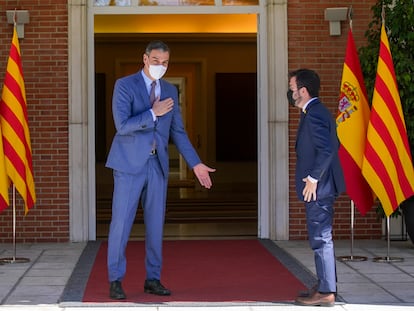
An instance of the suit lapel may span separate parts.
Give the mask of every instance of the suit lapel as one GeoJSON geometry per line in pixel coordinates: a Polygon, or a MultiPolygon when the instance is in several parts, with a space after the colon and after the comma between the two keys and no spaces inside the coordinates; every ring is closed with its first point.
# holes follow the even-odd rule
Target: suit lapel
{"type": "Polygon", "coordinates": [[[296,139],[295,148],[295,150],[298,144],[298,138],[302,129],[304,121],[305,115],[305,114],[301,109],[300,114],[300,119],[297,132],[296,139]]]}
{"type": "Polygon", "coordinates": [[[166,89],[165,86],[166,81],[162,79],[159,80],[160,86],[160,98],[164,98],[169,97],[168,94],[165,94],[166,89]]]}
{"type": "Polygon", "coordinates": [[[147,87],[144,79],[142,76],[142,70],[141,70],[137,72],[135,76],[135,80],[136,84],[138,87],[137,89],[142,100],[142,103],[145,103],[145,106],[149,108],[151,107],[151,105],[147,87]]]}
{"type": "Polygon", "coordinates": [[[295,147],[296,147],[298,142],[298,138],[305,122],[305,118],[307,114],[315,105],[319,103],[318,99],[315,99],[311,101],[306,108],[305,111],[301,110],[300,115],[300,120],[298,128],[296,142],[295,147]]]}

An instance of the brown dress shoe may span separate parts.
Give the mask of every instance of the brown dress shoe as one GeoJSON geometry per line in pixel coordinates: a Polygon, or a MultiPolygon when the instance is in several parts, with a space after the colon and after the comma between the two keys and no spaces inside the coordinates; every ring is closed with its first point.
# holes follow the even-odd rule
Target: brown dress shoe
{"type": "Polygon", "coordinates": [[[318,292],[315,292],[312,296],[306,297],[299,297],[295,300],[295,304],[303,306],[318,306],[329,307],[333,307],[335,303],[335,295],[332,293],[327,294],[323,294],[318,292]]]}
{"type": "Polygon", "coordinates": [[[317,293],[318,288],[318,284],[315,285],[309,289],[308,290],[300,291],[298,293],[298,297],[309,297],[315,294],[316,291],[317,293]]]}

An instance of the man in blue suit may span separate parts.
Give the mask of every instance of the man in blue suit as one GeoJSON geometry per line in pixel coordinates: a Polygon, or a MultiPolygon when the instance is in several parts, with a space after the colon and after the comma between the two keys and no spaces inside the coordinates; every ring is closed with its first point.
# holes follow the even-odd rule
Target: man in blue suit
{"type": "Polygon", "coordinates": [[[210,189],[212,183],[209,173],[216,170],[203,164],[192,145],[185,131],[180,111],[177,88],[162,78],[168,68],[170,53],[169,47],[161,41],[153,41],[148,44],[143,55],[143,69],[134,74],[118,79],[114,87],[112,107],[116,131],[107,160],[106,167],[113,169],[114,185],[111,222],[109,231],[107,264],[110,287],[110,299],[126,299],[121,283],[126,273],[126,260],[125,251],[140,199],[144,210],[145,236],[145,256],[146,278],[144,285],[144,292],[159,295],[170,295],[170,291],[161,284],[162,246],[169,167],[168,144],[171,139],[203,187],[210,189]]]}
{"type": "Polygon", "coordinates": [[[296,191],[299,199],[305,202],[307,226],[309,242],[314,254],[318,284],[306,294],[300,295],[296,300],[296,304],[308,306],[333,306],[335,302],[336,286],[336,266],[332,230],[334,211],[333,207],[335,199],[345,190],[345,184],[343,174],[338,155],[339,142],[336,131],[336,124],[330,112],[319,100],[320,79],[317,73],[308,69],[300,69],[289,73],[289,84],[288,99],[290,103],[301,109],[301,117],[298,129],[296,143],[296,153],[297,157],[295,179],[296,191]]]}

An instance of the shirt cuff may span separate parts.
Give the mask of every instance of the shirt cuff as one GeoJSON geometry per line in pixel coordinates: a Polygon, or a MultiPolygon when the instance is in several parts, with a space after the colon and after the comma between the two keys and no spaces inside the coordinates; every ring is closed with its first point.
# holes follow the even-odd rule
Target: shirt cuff
{"type": "Polygon", "coordinates": [[[157,118],[155,114],[152,109],[150,109],[151,115],[152,113],[153,121],[155,122],[157,118]]]}
{"type": "Polygon", "coordinates": [[[319,182],[318,181],[318,180],[314,178],[309,175],[308,174],[307,178],[310,182],[315,183],[319,182]]]}

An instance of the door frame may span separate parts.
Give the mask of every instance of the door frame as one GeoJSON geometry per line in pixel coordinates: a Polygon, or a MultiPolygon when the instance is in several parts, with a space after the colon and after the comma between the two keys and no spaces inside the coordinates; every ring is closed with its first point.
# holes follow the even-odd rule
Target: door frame
{"type": "Polygon", "coordinates": [[[95,147],[94,92],[94,19],[95,14],[245,14],[257,14],[258,86],[258,237],[276,240],[287,240],[289,236],[289,177],[288,168],[289,164],[288,139],[288,110],[285,96],[287,84],[287,4],[285,0],[275,0],[270,3],[260,0],[259,6],[221,6],[219,0],[216,6],[173,7],[167,6],[121,7],[94,7],[91,0],[69,0],[69,52],[69,172],[69,204],[70,240],[74,242],[96,240],[95,147]]]}

